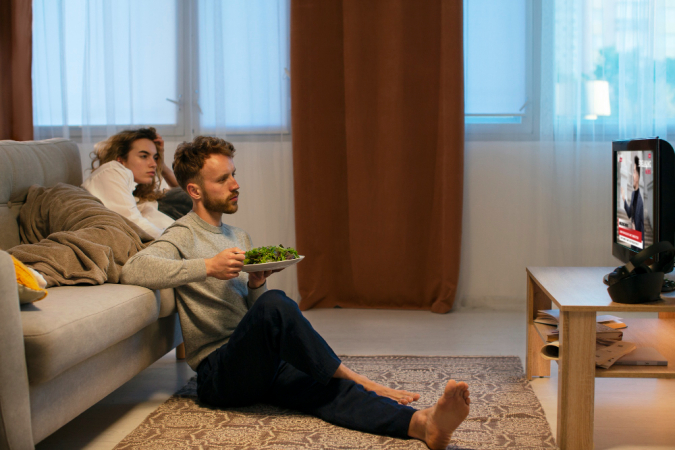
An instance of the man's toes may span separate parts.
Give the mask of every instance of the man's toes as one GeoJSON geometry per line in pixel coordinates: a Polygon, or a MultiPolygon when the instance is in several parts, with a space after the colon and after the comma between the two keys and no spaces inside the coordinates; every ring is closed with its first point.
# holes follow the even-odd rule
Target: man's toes
{"type": "Polygon", "coordinates": [[[459,385],[455,388],[454,392],[454,396],[456,397],[463,398],[464,395],[466,391],[466,389],[464,389],[460,386],[459,385]]]}
{"type": "Polygon", "coordinates": [[[458,383],[454,380],[449,380],[447,384],[446,383],[445,391],[448,392],[455,392],[456,388],[457,390],[458,383]]]}

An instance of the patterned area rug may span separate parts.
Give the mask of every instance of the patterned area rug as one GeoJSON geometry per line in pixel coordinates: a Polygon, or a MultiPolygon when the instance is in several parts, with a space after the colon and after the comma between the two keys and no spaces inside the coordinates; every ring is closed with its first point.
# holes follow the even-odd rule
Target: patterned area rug
{"type": "MultiPolygon", "coordinates": [[[[449,378],[469,383],[472,401],[470,415],[455,432],[449,449],[556,449],[555,442],[539,402],[524,376],[519,357],[437,357],[373,356],[369,357],[341,357],[346,366],[384,385],[419,393],[423,396],[414,406],[419,409],[430,406],[437,400],[449,378]]],[[[426,449],[426,445],[417,440],[405,440],[373,435],[337,427],[317,418],[267,405],[259,405],[243,408],[218,409],[199,404],[196,395],[196,381],[193,379],[153,413],[137,428],[116,446],[114,450],[141,449],[359,449],[426,449]]]]}

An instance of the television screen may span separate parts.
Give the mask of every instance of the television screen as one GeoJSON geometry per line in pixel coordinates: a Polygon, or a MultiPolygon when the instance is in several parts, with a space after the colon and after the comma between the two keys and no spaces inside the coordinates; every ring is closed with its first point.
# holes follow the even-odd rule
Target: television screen
{"type": "Polygon", "coordinates": [[[616,212],[616,231],[615,235],[616,243],[630,250],[638,252],[652,244],[654,239],[654,155],[652,151],[640,150],[642,151],[615,151],[616,176],[615,181],[617,183],[615,192],[616,212]]]}

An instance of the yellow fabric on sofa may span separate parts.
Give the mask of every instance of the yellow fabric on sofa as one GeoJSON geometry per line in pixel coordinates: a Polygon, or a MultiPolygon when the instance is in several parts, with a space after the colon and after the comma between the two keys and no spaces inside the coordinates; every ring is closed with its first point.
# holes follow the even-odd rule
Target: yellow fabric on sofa
{"type": "Polygon", "coordinates": [[[47,291],[39,286],[38,281],[28,267],[18,260],[13,256],[11,256],[13,262],[16,275],[17,284],[20,304],[31,303],[42,299],[47,296],[47,291]]]}

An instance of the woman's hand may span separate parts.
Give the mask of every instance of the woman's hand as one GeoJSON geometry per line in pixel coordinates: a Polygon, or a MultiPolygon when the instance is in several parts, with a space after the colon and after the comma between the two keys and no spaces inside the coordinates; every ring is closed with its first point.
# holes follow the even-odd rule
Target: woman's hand
{"type": "Polygon", "coordinates": [[[164,161],[164,141],[162,137],[157,132],[157,137],[154,141],[156,145],[157,149],[157,151],[162,161],[164,161]]]}

